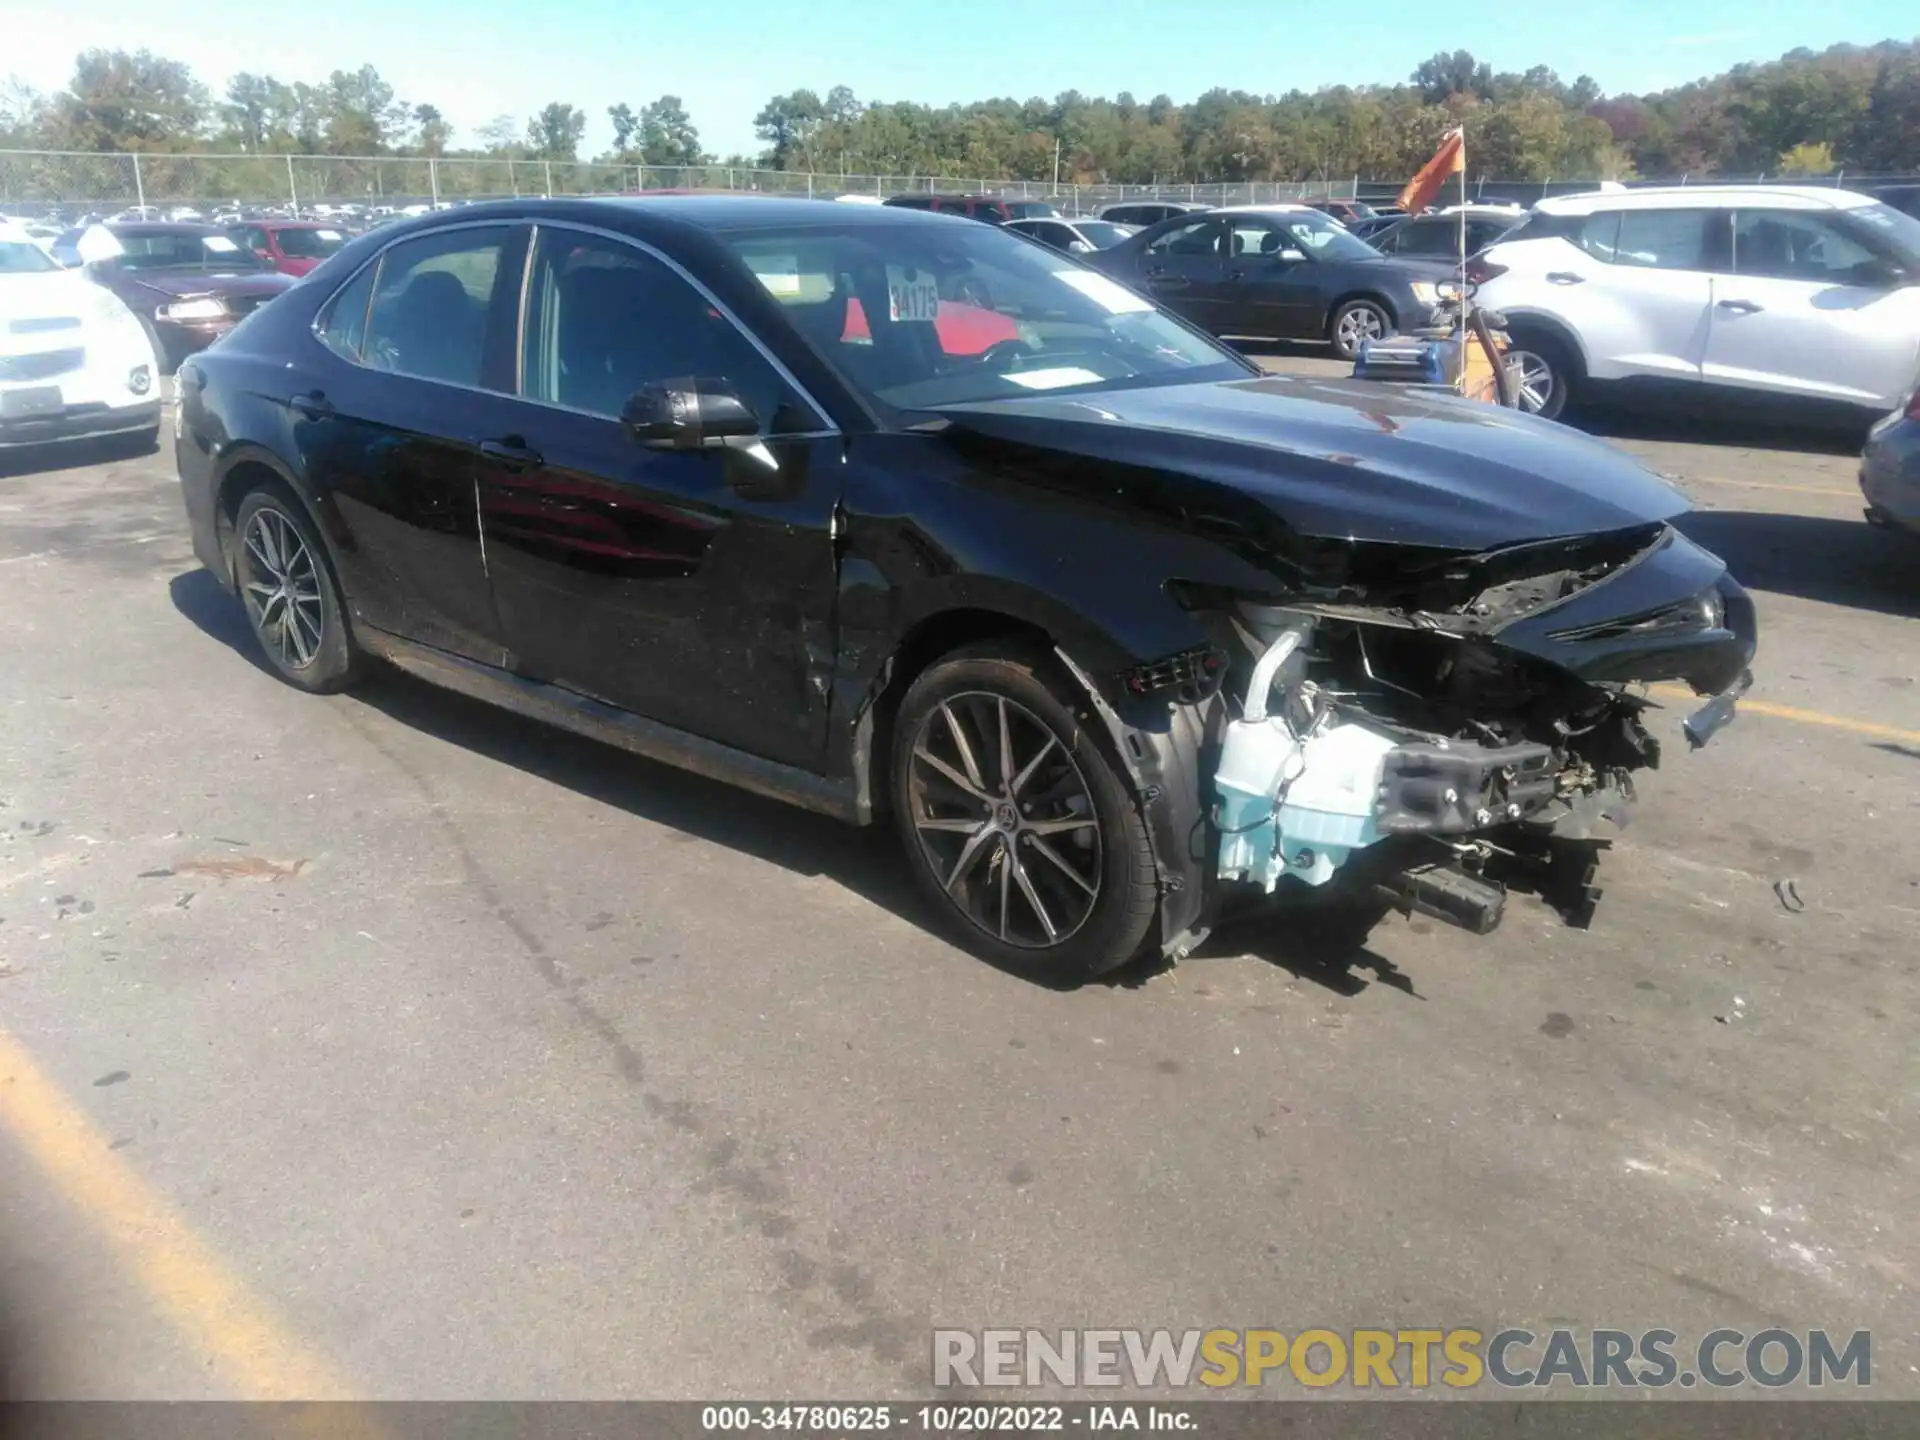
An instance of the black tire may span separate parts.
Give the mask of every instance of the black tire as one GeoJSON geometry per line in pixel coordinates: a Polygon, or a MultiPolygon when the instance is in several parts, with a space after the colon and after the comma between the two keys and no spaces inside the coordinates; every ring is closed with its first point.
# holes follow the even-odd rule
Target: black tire
{"type": "Polygon", "coordinates": [[[354,640],[327,552],[302,505],[279,485],[262,485],[243,497],[235,518],[232,543],[234,576],[250,626],[269,666],[287,683],[312,693],[333,693],[350,687],[365,672],[366,659],[354,640]],[[288,534],[298,539],[304,562],[283,543],[288,534]],[[282,570],[274,571],[274,560],[282,561],[282,570]]]}
{"type": "Polygon", "coordinates": [[[1074,680],[1040,647],[1001,640],[959,649],[931,665],[912,682],[895,717],[891,760],[892,810],[909,865],[940,922],[962,945],[1003,968],[1053,983],[1072,984],[1111,971],[1138,955],[1158,910],[1158,883],[1150,840],[1132,789],[1104,744],[1074,680]],[[963,750],[953,738],[955,723],[969,739],[963,750]],[[1005,785],[1009,752],[1016,785],[1005,785]]]}
{"type": "Polygon", "coordinates": [[[1392,318],[1380,302],[1363,298],[1345,301],[1335,309],[1328,321],[1327,338],[1338,358],[1350,362],[1357,358],[1361,341],[1368,338],[1383,338],[1393,333],[1392,318]]]}
{"type": "Polygon", "coordinates": [[[1557,420],[1574,401],[1581,374],[1579,364],[1567,345],[1553,334],[1523,329],[1510,333],[1510,345],[1504,359],[1520,391],[1519,409],[1547,420],[1557,420]],[[1545,376],[1547,389],[1542,393],[1539,381],[1540,376],[1545,376]]]}

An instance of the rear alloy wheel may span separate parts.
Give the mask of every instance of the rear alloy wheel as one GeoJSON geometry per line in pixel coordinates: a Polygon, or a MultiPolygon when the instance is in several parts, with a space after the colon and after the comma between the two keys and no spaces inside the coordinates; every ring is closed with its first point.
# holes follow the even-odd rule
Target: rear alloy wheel
{"type": "Polygon", "coordinates": [[[251,627],[271,667],[291,684],[319,694],[343,689],[358,677],[359,653],[347,629],[338,592],[321,547],[299,505],[271,488],[253,491],[243,499],[235,523],[235,577],[251,627]]]}
{"type": "Polygon", "coordinates": [[[1383,307],[1371,300],[1351,300],[1339,306],[1329,321],[1328,337],[1335,353],[1341,360],[1352,361],[1358,357],[1360,347],[1365,341],[1382,339],[1392,333],[1391,321],[1383,307]]]}
{"type": "Polygon", "coordinates": [[[1136,954],[1157,909],[1156,873],[1142,818],[1123,780],[1068,704],[1069,686],[1040,654],[1000,645],[962,650],[929,668],[912,685],[896,718],[893,772],[896,817],[916,877],[950,927],[971,948],[1004,967],[1069,982],[1106,972],[1136,954]]]}
{"type": "Polygon", "coordinates": [[[1503,360],[1513,381],[1519,410],[1548,419],[1558,419],[1570,400],[1573,377],[1571,364],[1563,347],[1546,336],[1527,336],[1514,340],[1503,360]]]}

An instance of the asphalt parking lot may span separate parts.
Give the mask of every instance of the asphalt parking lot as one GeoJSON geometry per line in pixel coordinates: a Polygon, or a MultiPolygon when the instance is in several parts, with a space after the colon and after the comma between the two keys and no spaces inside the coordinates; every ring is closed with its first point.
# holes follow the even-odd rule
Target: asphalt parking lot
{"type": "Polygon", "coordinates": [[[274,681],[253,658],[239,612],[195,565],[166,454],[0,460],[0,1341],[15,1396],[866,1397],[923,1393],[933,1326],[1477,1326],[1872,1330],[1875,1395],[1920,1398],[1920,1105],[1920,550],[1863,525],[1852,457],[1817,439],[1610,422],[1610,433],[1696,500],[1688,527],[1759,593],[1758,686],[1737,723],[1696,756],[1673,733],[1633,825],[1607,857],[1599,918],[1580,932],[1525,899],[1488,940],[1395,917],[1352,956],[1304,955],[1276,928],[1235,930],[1174,970],[1063,994],[987,968],[930,935],[886,833],[861,834],[390,676],[352,696],[313,700],[274,681]]]}

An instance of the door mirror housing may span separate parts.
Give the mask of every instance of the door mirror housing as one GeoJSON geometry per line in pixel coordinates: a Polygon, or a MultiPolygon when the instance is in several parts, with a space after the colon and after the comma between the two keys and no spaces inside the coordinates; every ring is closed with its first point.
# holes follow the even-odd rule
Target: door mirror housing
{"type": "Polygon", "coordinates": [[[733,440],[759,435],[760,420],[725,378],[685,377],[641,387],[628,399],[622,410],[621,421],[640,443],[658,449],[689,450],[719,446],[733,440]]]}
{"type": "Polygon", "coordinates": [[[1288,264],[1305,262],[1307,257],[1303,251],[1293,248],[1285,248],[1271,254],[1270,259],[1275,262],[1288,264]]]}

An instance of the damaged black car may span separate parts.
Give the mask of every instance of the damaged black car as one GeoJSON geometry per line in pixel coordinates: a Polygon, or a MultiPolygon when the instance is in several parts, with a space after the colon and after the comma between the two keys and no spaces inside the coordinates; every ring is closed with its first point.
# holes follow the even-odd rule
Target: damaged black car
{"type": "Polygon", "coordinates": [[[1516,412],[1356,383],[1275,377],[1077,260],[989,226],[918,212],[753,197],[482,204],[369,233],[180,371],[175,450],[199,559],[240,601],[271,667],[316,693],[350,686],[376,660],[616,745],[860,824],[892,823],[935,915],[988,959],[1064,980],[1098,974],[1143,954],[1185,955],[1234,904],[1416,908],[1481,932],[1496,924],[1514,866],[1561,873],[1576,921],[1595,897],[1592,857],[1669,741],[1703,744],[1732,716],[1756,646],[1754,607],[1720,562],[1671,527],[1682,497],[1610,446],[1516,412]],[[1675,716],[1654,695],[1672,681],[1700,697],[1675,716]]]}

